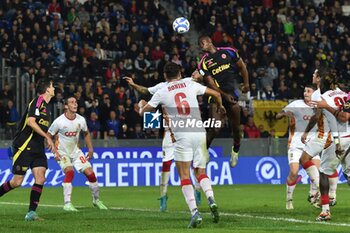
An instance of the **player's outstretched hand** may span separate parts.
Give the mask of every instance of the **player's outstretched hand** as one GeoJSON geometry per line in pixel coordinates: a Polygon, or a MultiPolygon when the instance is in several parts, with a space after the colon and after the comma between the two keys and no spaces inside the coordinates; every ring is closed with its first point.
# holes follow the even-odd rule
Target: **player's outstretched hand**
{"type": "Polygon", "coordinates": [[[138,104],[139,109],[140,108],[144,107],[147,103],[145,100],[141,99],[138,104]]]}
{"type": "Polygon", "coordinates": [[[323,99],[320,101],[312,101],[311,103],[314,107],[319,108],[326,108],[328,106],[327,102],[323,99]]]}
{"type": "Polygon", "coordinates": [[[221,105],[222,106],[218,106],[217,109],[217,113],[221,114],[225,114],[226,112],[226,111],[225,107],[221,105]]]}
{"type": "Polygon", "coordinates": [[[249,84],[245,84],[242,88],[242,92],[245,93],[249,92],[250,90],[249,84]]]}
{"type": "Polygon", "coordinates": [[[302,143],[304,144],[308,141],[307,140],[308,133],[303,133],[302,137],[301,138],[302,143]]]}
{"type": "Polygon", "coordinates": [[[47,136],[49,137],[46,137],[47,145],[48,149],[53,153],[55,154],[56,152],[56,148],[51,138],[52,137],[47,136]]]}
{"type": "Polygon", "coordinates": [[[134,83],[134,82],[132,78],[131,77],[127,77],[126,75],[126,77],[122,78],[126,80],[129,85],[135,84],[134,83]]]}
{"type": "Polygon", "coordinates": [[[342,146],[338,143],[337,145],[336,143],[336,152],[335,150],[337,158],[340,159],[343,157],[344,151],[341,147],[342,146]]]}
{"type": "Polygon", "coordinates": [[[60,161],[60,159],[61,161],[60,156],[56,150],[56,153],[54,154],[54,158],[56,161],[60,161]]]}
{"type": "Polygon", "coordinates": [[[88,161],[92,159],[93,157],[93,151],[88,151],[87,155],[86,156],[86,160],[88,160],[88,161]]]}

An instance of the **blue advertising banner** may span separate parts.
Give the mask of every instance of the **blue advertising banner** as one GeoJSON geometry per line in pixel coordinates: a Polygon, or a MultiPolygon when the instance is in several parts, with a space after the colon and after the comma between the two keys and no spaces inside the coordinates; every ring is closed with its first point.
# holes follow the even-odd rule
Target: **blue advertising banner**
{"type": "MultiPolygon", "coordinates": [[[[131,147],[129,148],[95,148],[94,158],[91,162],[100,186],[111,187],[138,186],[158,186],[160,183],[160,177],[162,162],[162,152],[160,147],[151,147],[145,148],[131,147]]],[[[268,157],[256,156],[250,156],[240,157],[238,164],[235,168],[231,168],[229,164],[229,157],[222,157],[222,147],[216,147],[209,150],[211,159],[207,166],[207,174],[211,179],[213,185],[242,184],[284,184],[289,171],[287,156],[268,157]]],[[[53,158],[52,153],[47,153],[49,166],[46,175],[46,186],[60,186],[64,180],[64,175],[56,161],[53,158]]],[[[12,161],[7,158],[0,159],[0,185],[12,177],[11,169],[12,161]]],[[[174,163],[171,166],[170,185],[180,185],[180,181],[174,163]]],[[[86,185],[86,179],[84,175],[80,174],[76,174],[73,183],[74,186],[82,186],[86,185]]],[[[22,186],[29,187],[34,183],[33,177],[29,169],[26,175],[22,186]]],[[[303,176],[301,183],[308,183],[308,176],[304,170],[300,169],[299,174],[303,176]]],[[[341,168],[339,165],[340,183],[346,182],[341,172],[341,168]]],[[[0,154],[6,153],[6,149],[0,149],[0,154]]]]}

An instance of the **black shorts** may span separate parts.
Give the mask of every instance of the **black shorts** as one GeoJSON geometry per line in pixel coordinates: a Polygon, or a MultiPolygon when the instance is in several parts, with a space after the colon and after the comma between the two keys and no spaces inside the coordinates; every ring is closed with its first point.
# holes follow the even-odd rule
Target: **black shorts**
{"type": "Polygon", "coordinates": [[[20,151],[16,148],[14,148],[13,154],[13,158],[12,173],[18,175],[25,175],[26,171],[30,168],[31,169],[35,167],[43,167],[48,168],[47,158],[45,153],[32,152],[28,150],[20,151]]]}

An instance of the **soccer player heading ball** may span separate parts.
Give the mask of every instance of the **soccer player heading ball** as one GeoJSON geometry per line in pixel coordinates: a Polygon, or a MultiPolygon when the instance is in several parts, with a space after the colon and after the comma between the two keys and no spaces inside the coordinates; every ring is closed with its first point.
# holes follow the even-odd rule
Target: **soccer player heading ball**
{"type": "MultiPolygon", "coordinates": [[[[234,96],[234,82],[238,77],[238,73],[242,76],[244,85],[243,88],[243,92],[249,92],[249,83],[248,72],[245,64],[239,55],[237,50],[235,48],[221,47],[215,47],[212,42],[209,36],[202,36],[198,38],[198,43],[202,50],[207,53],[202,57],[198,67],[199,70],[204,77],[204,79],[208,86],[221,93],[223,104],[227,111],[227,115],[233,135],[233,147],[232,147],[230,163],[232,167],[236,166],[238,159],[238,151],[239,153],[241,135],[240,130],[240,107],[236,101],[237,96],[234,96]]],[[[212,102],[210,104],[209,117],[223,121],[225,116],[224,114],[218,114],[215,110],[215,105],[218,103],[212,102]]],[[[219,132],[221,130],[217,128],[210,128],[207,135],[207,147],[209,148],[212,141],[219,132]]]]}

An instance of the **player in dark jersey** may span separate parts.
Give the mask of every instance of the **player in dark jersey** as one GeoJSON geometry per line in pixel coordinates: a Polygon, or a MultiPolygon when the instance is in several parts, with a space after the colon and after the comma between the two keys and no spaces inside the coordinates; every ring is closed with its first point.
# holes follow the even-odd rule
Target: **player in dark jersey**
{"type": "MultiPolygon", "coordinates": [[[[238,160],[238,153],[240,146],[241,133],[240,130],[240,107],[237,102],[237,97],[234,96],[234,83],[236,78],[236,81],[240,74],[243,79],[244,86],[243,87],[243,92],[249,92],[249,83],[248,72],[245,64],[239,55],[237,50],[235,48],[225,47],[215,47],[212,42],[209,36],[202,36],[198,38],[198,43],[201,48],[206,54],[202,57],[198,67],[200,73],[204,76],[204,80],[207,85],[215,90],[220,92],[222,97],[223,103],[227,111],[227,115],[229,122],[229,124],[233,134],[233,145],[231,153],[230,166],[235,167],[238,160]]],[[[220,131],[218,128],[209,128],[207,135],[207,147],[210,147],[211,142],[220,131]]],[[[222,120],[224,119],[225,115],[221,115],[217,113],[215,103],[210,103],[209,117],[222,120]]]]}
{"type": "Polygon", "coordinates": [[[27,170],[31,168],[35,181],[32,187],[30,198],[29,210],[25,217],[25,221],[31,221],[42,220],[35,212],[39,202],[45,180],[45,175],[47,167],[47,158],[45,154],[45,147],[44,140],[46,139],[48,148],[55,154],[55,147],[51,138],[47,133],[50,121],[50,113],[48,107],[48,103],[55,94],[52,80],[46,79],[40,79],[37,85],[37,91],[40,95],[32,100],[29,104],[22,118],[17,132],[13,141],[13,161],[12,170],[13,176],[11,180],[4,183],[0,186],[0,196],[1,196],[15,188],[19,187],[22,183],[27,170]]]}

